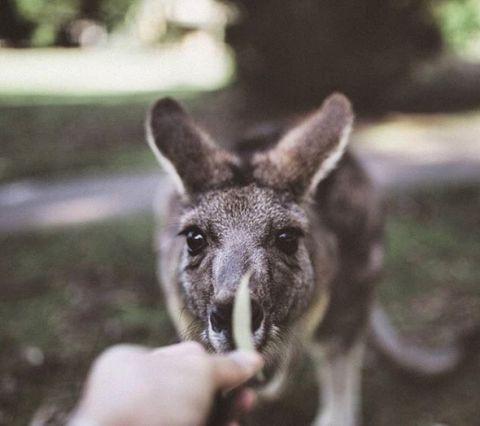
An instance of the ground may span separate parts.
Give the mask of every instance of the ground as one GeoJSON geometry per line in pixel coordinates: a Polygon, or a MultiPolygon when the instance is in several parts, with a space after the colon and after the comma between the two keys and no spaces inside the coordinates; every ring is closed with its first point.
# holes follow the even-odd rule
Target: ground
{"type": "Polygon", "coordinates": [[[37,97],[33,103],[30,98],[24,102],[17,97],[12,99],[5,97],[0,103],[0,128],[2,128],[2,148],[0,156],[0,182],[29,177],[50,177],[54,175],[74,175],[96,171],[116,170],[126,167],[130,168],[148,165],[151,159],[143,140],[143,118],[148,107],[156,95],[145,95],[98,97],[90,97],[78,99],[55,97],[37,97]],[[102,121],[102,126],[97,125],[100,116],[102,121]]]}
{"type": "MultiPolygon", "coordinates": [[[[154,275],[154,257],[151,250],[152,218],[146,215],[98,224],[40,233],[4,237],[0,240],[2,288],[0,312],[0,425],[23,425],[36,414],[37,419],[51,417],[49,424],[61,424],[61,414],[69,410],[75,400],[89,364],[98,352],[112,343],[128,341],[160,346],[175,341],[175,335],[164,308],[154,275]]],[[[385,280],[379,294],[399,327],[417,342],[437,344],[448,340],[454,333],[480,319],[480,292],[479,283],[480,246],[479,229],[480,189],[476,187],[451,188],[419,191],[396,196],[389,201],[388,241],[389,251],[385,280]]],[[[363,383],[365,398],[363,409],[365,423],[372,426],[399,425],[405,426],[443,424],[459,426],[475,426],[478,422],[480,362],[476,362],[448,382],[432,386],[420,386],[395,373],[372,353],[369,357],[363,383]]],[[[311,378],[311,363],[307,360],[296,373],[294,384],[280,404],[264,407],[248,424],[269,424],[298,425],[308,421],[315,411],[317,390],[311,378]]]]}

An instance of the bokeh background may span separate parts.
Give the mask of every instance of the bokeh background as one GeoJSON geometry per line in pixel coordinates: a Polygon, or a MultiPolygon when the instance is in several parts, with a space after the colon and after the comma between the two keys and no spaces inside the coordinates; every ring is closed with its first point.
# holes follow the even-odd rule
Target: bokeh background
{"type": "MultiPolygon", "coordinates": [[[[384,197],[389,214],[387,226],[388,262],[379,295],[399,328],[412,342],[436,348],[480,322],[480,17],[479,0],[63,0],[0,0],[0,425],[61,425],[75,401],[89,364],[102,349],[118,341],[157,345],[175,342],[175,334],[167,316],[154,274],[152,197],[164,178],[144,142],[143,121],[148,106],[160,96],[176,96],[217,141],[227,147],[240,137],[252,135],[316,107],[333,91],[342,91],[352,99],[358,116],[352,144],[384,197]]],[[[477,426],[480,403],[480,362],[478,357],[450,379],[432,384],[414,382],[396,373],[371,351],[365,368],[363,416],[365,425],[434,425],[477,426]]],[[[317,394],[310,360],[306,357],[286,395],[279,403],[264,406],[247,424],[306,425],[315,413],[317,394]]]]}

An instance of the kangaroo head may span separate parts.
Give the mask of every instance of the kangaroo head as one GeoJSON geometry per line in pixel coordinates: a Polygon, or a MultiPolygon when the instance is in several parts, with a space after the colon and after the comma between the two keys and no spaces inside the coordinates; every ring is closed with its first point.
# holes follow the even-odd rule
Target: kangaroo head
{"type": "Polygon", "coordinates": [[[195,322],[196,338],[215,351],[232,350],[231,313],[235,292],[242,276],[248,272],[252,273],[249,285],[252,303],[252,326],[256,348],[267,352],[305,313],[313,302],[328,286],[335,269],[332,243],[313,212],[312,197],[319,183],[335,166],[345,150],[353,119],[350,103],[344,96],[336,94],[327,99],[321,108],[289,132],[270,150],[258,152],[248,159],[243,159],[216,146],[175,101],[168,99],[159,100],[152,108],[147,119],[147,129],[149,144],[162,165],[172,176],[176,184],[181,206],[175,221],[175,231],[182,244],[180,257],[170,259],[176,263],[177,284],[185,305],[195,322]]]}

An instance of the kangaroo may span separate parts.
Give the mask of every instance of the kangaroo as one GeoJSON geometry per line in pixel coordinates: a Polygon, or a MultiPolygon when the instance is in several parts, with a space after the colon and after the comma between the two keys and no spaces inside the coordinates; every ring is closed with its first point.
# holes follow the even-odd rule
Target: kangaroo
{"type": "Polygon", "coordinates": [[[372,329],[377,347],[411,370],[436,374],[451,369],[462,358],[459,348],[452,348],[432,357],[421,351],[403,351],[381,308],[375,303],[374,292],[382,273],[384,248],[384,215],[381,201],[365,172],[347,148],[354,117],[349,99],[340,94],[332,94],[319,109],[278,137],[243,146],[230,152],[219,147],[198,127],[178,103],[169,98],[160,100],[150,109],[146,123],[148,143],[162,166],[172,178],[174,187],[170,196],[158,204],[159,227],[156,232],[156,246],[158,254],[158,276],[163,288],[169,313],[181,338],[199,341],[211,352],[224,352],[234,349],[231,319],[234,296],[242,275],[251,272],[249,287],[252,306],[252,332],[256,349],[265,357],[267,371],[272,378],[263,390],[265,397],[273,397],[280,392],[299,343],[310,349],[314,359],[319,358],[317,377],[321,390],[320,410],[313,423],[317,426],[354,426],[359,424],[361,370],[367,334],[372,329]]]}

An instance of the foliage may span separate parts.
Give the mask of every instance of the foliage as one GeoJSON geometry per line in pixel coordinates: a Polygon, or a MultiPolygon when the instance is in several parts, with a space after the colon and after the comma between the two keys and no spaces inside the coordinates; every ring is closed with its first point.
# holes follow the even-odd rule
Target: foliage
{"type": "Polygon", "coordinates": [[[65,25],[74,19],[81,18],[86,18],[97,19],[110,30],[122,24],[128,11],[136,2],[128,0],[93,0],[94,5],[90,9],[96,11],[95,16],[84,16],[85,3],[89,0],[16,0],[20,14],[29,21],[34,23],[36,28],[32,36],[31,42],[32,46],[47,46],[55,44],[59,33],[65,25]]]}
{"type": "MultiPolygon", "coordinates": [[[[74,18],[81,17],[84,4],[89,3],[90,10],[96,10],[96,18],[110,31],[123,24],[129,11],[134,9],[138,4],[140,0],[12,0],[22,17],[36,26],[31,42],[32,46],[45,46],[54,44],[56,36],[61,27],[74,18]]],[[[373,8],[380,8],[386,6],[395,14],[402,16],[404,10],[414,11],[415,7],[425,19],[429,11],[423,6],[430,4],[435,18],[438,22],[443,36],[448,45],[453,49],[463,49],[472,36],[480,31],[480,3],[476,0],[424,0],[416,3],[409,0],[384,2],[383,6],[377,2],[370,0],[373,8]]],[[[247,10],[252,6],[260,8],[252,2],[241,0],[233,0],[229,2],[241,4],[245,2],[247,10]]],[[[327,14],[329,9],[328,5],[323,5],[327,14]]]]}
{"type": "Polygon", "coordinates": [[[17,0],[19,12],[27,19],[35,24],[36,27],[32,36],[31,42],[33,46],[44,46],[53,44],[57,33],[62,25],[66,22],[74,18],[78,10],[78,2],[75,0],[17,0]]]}
{"type": "Polygon", "coordinates": [[[444,0],[435,4],[434,11],[439,21],[443,36],[450,48],[455,51],[461,51],[468,47],[473,38],[480,39],[480,2],[477,0],[444,0]]]}

